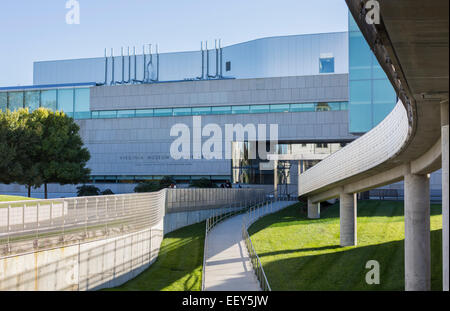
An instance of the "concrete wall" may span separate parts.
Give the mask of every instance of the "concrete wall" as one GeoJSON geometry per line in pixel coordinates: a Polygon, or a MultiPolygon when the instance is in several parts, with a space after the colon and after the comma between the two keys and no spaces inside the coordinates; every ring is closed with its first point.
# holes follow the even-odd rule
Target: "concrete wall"
{"type": "MultiPolygon", "coordinates": [[[[248,199],[262,199],[267,192],[262,189],[164,189],[164,201],[144,201],[147,205],[160,211],[151,217],[162,217],[155,219],[154,226],[136,232],[123,234],[119,236],[93,241],[79,241],[70,245],[50,249],[0,257],[0,290],[93,290],[118,286],[133,278],[147,268],[156,260],[164,234],[185,226],[202,221],[215,214],[239,208],[239,203],[248,199]],[[193,200],[197,200],[197,204],[192,205],[193,200]]],[[[38,202],[45,207],[46,199],[38,202]]]]}
{"type": "Polygon", "coordinates": [[[62,290],[93,290],[118,286],[133,278],[144,270],[156,260],[163,237],[163,220],[151,228],[117,237],[103,240],[77,244],[59,248],[0,258],[0,290],[36,291],[43,290],[47,291],[62,290]]]}

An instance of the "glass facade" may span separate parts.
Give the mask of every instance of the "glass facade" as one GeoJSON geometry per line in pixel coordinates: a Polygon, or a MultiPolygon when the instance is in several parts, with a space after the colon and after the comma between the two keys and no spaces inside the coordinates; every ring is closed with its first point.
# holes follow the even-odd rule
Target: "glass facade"
{"type": "Polygon", "coordinates": [[[21,108],[24,108],[24,93],[22,92],[12,92],[8,93],[8,105],[10,109],[11,110],[17,110],[21,108]]]}
{"type": "Polygon", "coordinates": [[[89,88],[62,88],[60,89],[26,91],[22,91],[0,92],[0,110],[5,111],[8,109],[12,111],[22,108],[27,108],[31,111],[35,110],[40,107],[48,108],[54,111],[63,111],[69,116],[79,119],[91,118],[90,103],[90,92],[89,88]]]}
{"type": "MultiPolygon", "coordinates": [[[[245,184],[273,184],[274,178],[274,171],[270,161],[265,160],[250,158],[250,154],[254,156],[257,152],[258,142],[247,142],[232,142],[232,182],[235,183],[239,182],[245,184]]],[[[313,143],[277,144],[275,149],[277,154],[285,154],[283,155],[293,154],[298,155],[302,154],[309,155],[318,155],[318,159],[322,155],[329,155],[339,150],[347,144],[345,143],[313,143]]],[[[298,161],[292,161],[287,160],[278,162],[278,184],[289,184],[293,182],[290,174],[291,164],[298,161]]],[[[302,172],[319,162],[319,160],[301,160],[302,164],[301,168],[302,172]]],[[[270,150],[269,142],[266,142],[266,150],[270,150]]]]}
{"type": "Polygon", "coordinates": [[[387,77],[360,31],[351,14],[348,14],[349,32],[349,102],[348,106],[349,116],[349,133],[363,133],[370,130],[386,117],[396,104],[397,98],[395,91],[387,77]]]}
{"type": "Polygon", "coordinates": [[[285,112],[303,112],[307,111],[314,112],[336,110],[348,110],[348,102],[321,102],[317,103],[306,103],[284,104],[251,105],[223,106],[199,107],[168,108],[146,109],[125,110],[91,111],[91,118],[114,118],[137,117],[156,117],[179,116],[209,115],[224,114],[241,114],[262,113],[285,112]]]}
{"type": "Polygon", "coordinates": [[[38,91],[29,91],[25,92],[25,108],[28,108],[30,112],[31,112],[39,108],[40,102],[40,92],[38,91]]]}

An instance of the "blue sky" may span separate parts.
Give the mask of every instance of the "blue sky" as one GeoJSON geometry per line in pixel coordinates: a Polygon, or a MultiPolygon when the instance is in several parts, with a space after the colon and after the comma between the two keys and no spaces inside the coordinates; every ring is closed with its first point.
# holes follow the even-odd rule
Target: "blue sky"
{"type": "Polygon", "coordinates": [[[214,39],[221,38],[223,46],[269,36],[343,31],[347,31],[347,7],[344,0],[224,0],[220,1],[214,0],[78,0],[80,7],[80,25],[66,25],[66,0],[15,0],[13,1],[1,1],[0,8],[0,86],[31,85],[32,81],[33,61],[93,57],[103,56],[105,47],[114,48],[117,54],[122,46],[137,46],[139,53],[143,44],[158,44],[160,52],[167,52],[199,49],[200,41],[208,40],[211,47],[214,43],[214,39]]]}

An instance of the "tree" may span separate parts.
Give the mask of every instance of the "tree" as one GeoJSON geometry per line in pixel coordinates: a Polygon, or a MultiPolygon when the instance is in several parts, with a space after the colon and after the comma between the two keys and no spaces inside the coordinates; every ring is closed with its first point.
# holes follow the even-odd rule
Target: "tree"
{"type": "Polygon", "coordinates": [[[170,187],[173,184],[175,184],[175,181],[169,176],[164,176],[161,180],[157,181],[147,181],[139,183],[134,189],[135,192],[151,192],[158,191],[162,189],[170,187]]]}
{"type": "Polygon", "coordinates": [[[78,187],[77,188],[77,195],[78,197],[89,196],[96,196],[100,195],[100,189],[92,185],[83,185],[78,187]]]}
{"type": "Polygon", "coordinates": [[[27,109],[20,109],[17,111],[12,112],[8,110],[4,113],[0,113],[0,182],[8,184],[11,183],[18,183],[27,186],[29,198],[31,195],[31,187],[39,188],[42,184],[42,180],[39,173],[37,158],[37,147],[39,143],[39,133],[35,128],[29,127],[30,115],[27,109]]]}
{"type": "Polygon", "coordinates": [[[30,120],[30,126],[34,128],[41,128],[40,135],[40,143],[37,149],[38,155],[38,165],[39,173],[45,187],[45,198],[47,198],[47,183],[58,183],[62,185],[83,183],[88,181],[90,173],[90,169],[85,166],[90,158],[89,150],[83,147],[82,139],[78,133],[80,128],[71,117],[69,117],[62,112],[53,112],[47,109],[39,108],[31,113],[30,120]]]}
{"type": "Polygon", "coordinates": [[[198,188],[216,188],[218,187],[217,184],[216,184],[209,179],[205,178],[200,178],[202,179],[191,181],[189,187],[198,188]]]}

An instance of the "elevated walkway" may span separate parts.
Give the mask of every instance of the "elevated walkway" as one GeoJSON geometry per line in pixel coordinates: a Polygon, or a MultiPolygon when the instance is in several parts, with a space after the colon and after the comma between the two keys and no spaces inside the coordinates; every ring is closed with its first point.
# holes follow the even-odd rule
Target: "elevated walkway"
{"type": "Polygon", "coordinates": [[[366,23],[365,14],[372,11],[363,9],[362,1],[346,0],[350,11],[364,36],[395,89],[399,100],[393,111],[376,127],[340,150],[325,159],[299,176],[299,195],[308,197],[308,215],[311,219],[320,217],[320,202],[339,197],[340,206],[341,246],[357,245],[356,219],[357,193],[404,180],[405,214],[405,290],[430,290],[430,226],[429,173],[442,168],[443,244],[443,290],[449,290],[448,249],[448,142],[449,138],[448,117],[448,1],[442,0],[427,2],[416,0],[380,1],[380,23],[366,23]]]}

